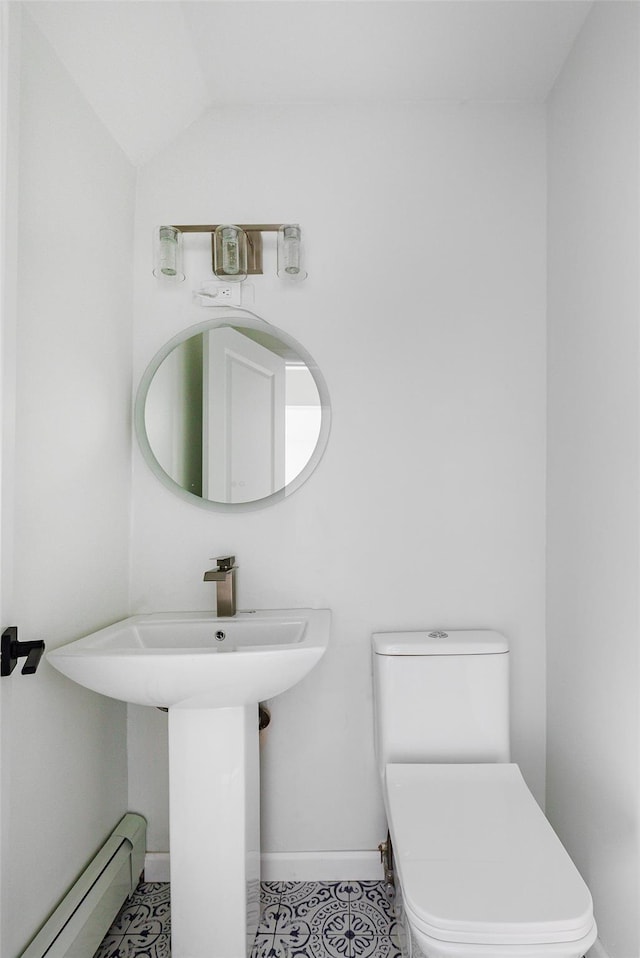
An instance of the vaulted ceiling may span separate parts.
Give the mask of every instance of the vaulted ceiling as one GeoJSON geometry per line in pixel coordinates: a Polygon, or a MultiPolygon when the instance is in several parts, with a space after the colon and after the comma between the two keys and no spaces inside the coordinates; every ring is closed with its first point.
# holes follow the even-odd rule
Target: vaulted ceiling
{"type": "Polygon", "coordinates": [[[144,163],[207,110],[246,103],[267,104],[463,100],[507,100],[544,101],[592,5],[581,0],[221,0],[37,0],[24,4],[98,115],[134,164],[144,163]]]}

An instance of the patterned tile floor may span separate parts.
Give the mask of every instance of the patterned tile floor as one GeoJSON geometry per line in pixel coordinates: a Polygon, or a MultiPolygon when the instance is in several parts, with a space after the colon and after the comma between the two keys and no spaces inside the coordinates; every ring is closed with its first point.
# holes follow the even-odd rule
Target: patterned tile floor
{"type": "Polygon", "coordinates": [[[141,882],[129,900],[124,904],[96,953],[95,958],[170,958],[170,927],[171,923],[169,883],[147,883],[141,882]]]}
{"type": "Polygon", "coordinates": [[[391,906],[385,896],[383,883],[374,881],[354,882],[262,883],[262,916],[255,942],[252,958],[402,958],[394,939],[394,923],[391,906]]]}
{"type": "MultiPolygon", "coordinates": [[[[251,958],[402,958],[397,944],[392,909],[385,895],[383,883],[374,881],[355,882],[263,882],[261,886],[261,918],[251,958]]],[[[170,958],[170,900],[168,883],[141,883],[130,900],[124,905],[94,958],[170,958]]]]}

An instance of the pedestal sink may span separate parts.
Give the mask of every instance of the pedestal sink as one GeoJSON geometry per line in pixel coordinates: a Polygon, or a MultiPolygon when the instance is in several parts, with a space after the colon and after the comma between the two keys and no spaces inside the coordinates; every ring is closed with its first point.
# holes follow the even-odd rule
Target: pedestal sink
{"type": "Polygon", "coordinates": [[[169,728],[172,958],[244,958],[251,950],[259,916],[260,841],[259,830],[258,703],[282,693],[302,679],[322,657],[329,639],[330,611],[299,609],[240,612],[232,618],[218,618],[201,613],[162,613],[133,616],[48,653],[47,659],[54,667],[78,683],[99,693],[136,704],[165,707],[169,709],[169,728]]]}

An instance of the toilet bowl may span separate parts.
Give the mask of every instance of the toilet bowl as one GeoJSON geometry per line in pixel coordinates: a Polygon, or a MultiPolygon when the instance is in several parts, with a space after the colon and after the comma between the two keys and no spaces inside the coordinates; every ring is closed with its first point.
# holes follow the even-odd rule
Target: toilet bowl
{"type": "Polygon", "coordinates": [[[386,767],[386,805],[405,918],[421,951],[427,956],[479,956],[581,958],[597,937],[590,892],[529,791],[516,764],[399,764],[386,767]]]}
{"type": "Polygon", "coordinates": [[[428,958],[581,958],[593,944],[597,934],[590,891],[527,787],[518,766],[508,760],[507,645],[498,632],[477,632],[442,633],[390,633],[374,635],[374,687],[376,710],[376,749],[393,852],[397,890],[407,937],[428,958]]]}

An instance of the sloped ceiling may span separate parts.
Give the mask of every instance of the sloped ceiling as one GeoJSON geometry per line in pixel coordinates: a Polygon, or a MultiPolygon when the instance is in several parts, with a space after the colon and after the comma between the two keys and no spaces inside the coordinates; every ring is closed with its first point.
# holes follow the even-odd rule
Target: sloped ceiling
{"type": "Polygon", "coordinates": [[[24,4],[100,118],[134,164],[144,163],[207,110],[224,105],[256,103],[386,102],[416,100],[511,100],[544,101],[592,5],[581,0],[221,0],[37,0],[24,4]]]}

